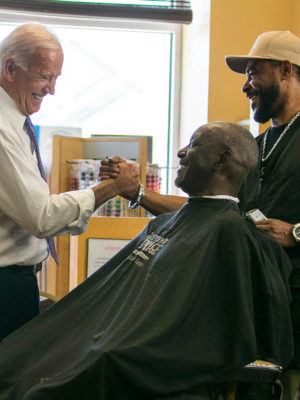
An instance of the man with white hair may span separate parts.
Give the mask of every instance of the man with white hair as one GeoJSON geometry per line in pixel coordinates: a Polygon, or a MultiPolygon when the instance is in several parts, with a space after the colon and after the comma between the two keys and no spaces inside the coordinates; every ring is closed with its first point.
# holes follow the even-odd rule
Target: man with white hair
{"type": "Polygon", "coordinates": [[[95,209],[107,200],[126,188],[138,184],[137,171],[133,165],[124,166],[122,173],[124,180],[96,185],[90,189],[50,195],[39,153],[35,132],[29,117],[40,109],[44,96],[54,94],[56,81],[61,72],[63,61],[63,53],[60,43],[54,34],[43,26],[34,24],[25,24],[15,29],[0,45],[0,166],[0,295],[0,340],[39,313],[39,294],[35,272],[41,268],[41,263],[48,257],[49,251],[57,262],[53,236],[69,233],[77,235],[87,229],[89,219],[95,209]]]}

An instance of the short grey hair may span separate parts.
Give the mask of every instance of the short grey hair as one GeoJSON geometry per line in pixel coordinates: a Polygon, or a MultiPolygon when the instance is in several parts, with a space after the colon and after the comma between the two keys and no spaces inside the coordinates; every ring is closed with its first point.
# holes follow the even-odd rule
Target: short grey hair
{"type": "Polygon", "coordinates": [[[55,50],[60,49],[62,52],[62,47],[56,35],[48,28],[42,25],[36,24],[25,24],[18,27],[7,36],[0,44],[0,67],[2,71],[5,60],[10,56],[14,61],[15,65],[25,70],[27,69],[29,59],[38,48],[47,49],[51,49],[55,50]]]}
{"type": "Polygon", "coordinates": [[[236,124],[222,121],[217,121],[203,126],[208,129],[210,134],[219,142],[223,149],[229,150],[232,156],[233,161],[236,163],[236,178],[241,181],[257,163],[258,159],[258,147],[256,141],[250,132],[246,129],[236,124]]]}

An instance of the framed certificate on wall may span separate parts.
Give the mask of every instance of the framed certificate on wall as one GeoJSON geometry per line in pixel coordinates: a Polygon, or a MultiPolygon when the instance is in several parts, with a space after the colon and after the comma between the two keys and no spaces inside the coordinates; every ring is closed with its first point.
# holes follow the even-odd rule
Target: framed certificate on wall
{"type": "Polygon", "coordinates": [[[128,239],[109,239],[89,238],[88,241],[87,267],[87,278],[91,275],[122,249],[125,245],[131,241],[128,239]]]}
{"type": "Polygon", "coordinates": [[[125,246],[131,240],[137,236],[151,219],[143,217],[94,217],[90,219],[88,230],[84,233],[78,236],[71,236],[70,241],[69,285],[69,292],[73,289],[99,268],[125,246]]]}

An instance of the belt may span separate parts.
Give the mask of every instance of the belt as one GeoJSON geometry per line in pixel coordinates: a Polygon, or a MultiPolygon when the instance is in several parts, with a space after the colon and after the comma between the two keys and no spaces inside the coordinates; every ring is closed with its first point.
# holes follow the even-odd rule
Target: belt
{"type": "Polygon", "coordinates": [[[42,266],[42,262],[41,262],[37,264],[35,264],[27,267],[25,268],[29,268],[31,269],[33,273],[37,274],[40,270],[41,272],[42,266]]]}
{"type": "Polygon", "coordinates": [[[37,274],[42,268],[42,262],[39,262],[41,263],[30,265],[11,265],[3,268],[11,268],[16,269],[16,267],[24,271],[25,270],[33,272],[35,274],[37,274]]]}

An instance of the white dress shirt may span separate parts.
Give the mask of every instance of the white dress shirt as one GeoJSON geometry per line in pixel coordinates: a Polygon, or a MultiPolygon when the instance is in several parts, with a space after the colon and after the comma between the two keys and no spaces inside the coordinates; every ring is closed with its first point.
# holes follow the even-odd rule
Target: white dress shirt
{"type": "Polygon", "coordinates": [[[25,117],[19,110],[12,98],[0,87],[0,231],[0,267],[16,264],[21,265],[32,265],[40,262],[48,256],[46,237],[51,236],[56,236],[68,233],[75,235],[82,233],[87,229],[89,219],[94,209],[95,199],[93,191],[89,189],[68,192],[55,195],[50,195],[48,184],[43,179],[40,174],[35,154],[31,150],[30,139],[23,129],[25,117]]]}

